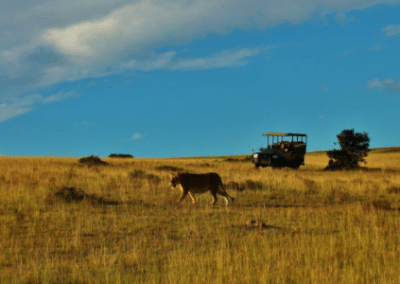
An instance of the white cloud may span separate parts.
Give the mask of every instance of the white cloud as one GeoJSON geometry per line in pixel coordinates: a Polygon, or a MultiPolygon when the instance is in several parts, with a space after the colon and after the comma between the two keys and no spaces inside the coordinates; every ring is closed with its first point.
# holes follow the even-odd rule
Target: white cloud
{"type": "Polygon", "coordinates": [[[131,140],[136,140],[144,138],[144,136],[140,133],[136,133],[132,135],[130,139],[131,140]]]}
{"type": "Polygon", "coordinates": [[[344,12],[338,12],[334,17],[335,20],[340,24],[344,24],[346,20],[346,16],[344,12]]]}
{"type": "Polygon", "coordinates": [[[171,69],[207,69],[211,68],[232,67],[245,65],[249,62],[245,59],[254,56],[261,52],[259,48],[248,49],[250,48],[246,48],[239,50],[235,51],[229,50],[216,53],[206,57],[191,59],[182,59],[171,65],[171,69]]]}
{"type": "Polygon", "coordinates": [[[356,20],[352,17],[347,17],[344,11],[339,11],[341,12],[337,12],[334,17],[335,20],[339,25],[344,26],[351,22],[353,22],[356,20]]]}
{"type": "Polygon", "coordinates": [[[393,25],[389,25],[383,28],[382,30],[388,37],[395,36],[400,34],[400,24],[391,24],[393,25]]]}
{"type": "Polygon", "coordinates": [[[42,102],[45,103],[57,102],[58,101],[71,97],[76,97],[80,95],[74,92],[70,92],[64,93],[61,92],[55,95],[49,96],[45,98],[43,98],[42,102]]]}
{"type": "Polygon", "coordinates": [[[135,133],[128,139],[124,138],[119,141],[124,142],[138,140],[142,139],[146,136],[138,132],[137,132],[135,133]]]}
{"type": "Polygon", "coordinates": [[[373,90],[387,90],[395,92],[400,90],[400,82],[392,78],[388,78],[383,80],[375,79],[371,80],[368,82],[367,87],[373,90]]]}
{"type": "Polygon", "coordinates": [[[372,46],[369,49],[369,50],[376,51],[388,49],[384,46],[383,46],[381,42],[378,42],[376,43],[372,46]]]}
{"type": "Polygon", "coordinates": [[[28,112],[33,110],[34,106],[40,103],[49,103],[59,101],[66,98],[71,97],[75,97],[79,95],[73,92],[63,93],[61,92],[52,96],[44,97],[40,94],[33,94],[15,98],[10,99],[7,103],[0,104],[0,122],[7,120],[11,118],[28,112]]]}
{"type": "Polygon", "coordinates": [[[31,110],[31,108],[27,107],[20,107],[14,106],[10,106],[8,107],[0,110],[0,122],[7,120],[11,118],[25,113],[31,110]]]}

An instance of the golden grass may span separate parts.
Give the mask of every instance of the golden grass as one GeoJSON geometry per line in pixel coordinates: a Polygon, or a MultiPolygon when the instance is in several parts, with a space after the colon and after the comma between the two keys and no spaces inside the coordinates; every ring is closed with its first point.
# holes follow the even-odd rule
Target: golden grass
{"type": "Polygon", "coordinates": [[[326,172],[322,170],[329,160],[324,153],[309,153],[306,157],[306,165],[297,170],[268,168],[256,170],[250,162],[227,161],[222,157],[183,159],[104,159],[110,166],[88,166],[79,164],[77,158],[0,157],[0,283],[325,283],[399,283],[398,262],[400,258],[400,221],[399,217],[400,199],[400,153],[371,152],[367,158],[369,170],[345,172],[326,172]],[[187,197],[180,206],[175,203],[180,193],[169,188],[169,173],[174,171],[173,167],[199,173],[213,171],[219,173],[225,183],[234,182],[239,184],[243,191],[227,190],[236,200],[228,208],[221,197],[215,207],[208,205],[212,197],[207,194],[197,196],[198,204],[193,206],[187,197]],[[94,202],[56,200],[46,203],[46,197],[63,187],[74,188],[94,197],[118,201],[117,205],[104,205],[94,202]]]}

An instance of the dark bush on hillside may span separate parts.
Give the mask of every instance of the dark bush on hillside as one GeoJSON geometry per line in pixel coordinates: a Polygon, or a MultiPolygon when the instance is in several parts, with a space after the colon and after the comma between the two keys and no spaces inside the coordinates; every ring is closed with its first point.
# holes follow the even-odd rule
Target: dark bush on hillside
{"type": "Polygon", "coordinates": [[[354,129],[347,130],[343,130],[337,137],[339,144],[341,148],[339,151],[335,149],[327,152],[328,157],[330,158],[329,163],[325,170],[336,170],[343,169],[347,170],[360,168],[358,163],[362,162],[366,162],[364,158],[368,155],[369,150],[369,142],[370,140],[366,132],[362,133],[354,133],[354,129]]]}
{"type": "Polygon", "coordinates": [[[117,154],[113,153],[108,156],[110,158],[135,158],[130,154],[117,154]]]}
{"type": "Polygon", "coordinates": [[[68,187],[64,186],[57,189],[52,193],[45,195],[44,199],[47,204],[53,204],[57,202],[73,203],[74,202],[82,202],[84,201],[94,206],[101,205],[117,205],[118,203],[117,201],[113,201],[105,200],[101,197],[94,194],[86,194],[83,190],[74,188],[75,187],[68,187]]]}
{"type": "Polygon", "coordinates": [[[99,157],[92,155],[88,157],[84,157],[79,159],[79,163],[85,164],[88,165],[106,165],[109,163],[102,161],[99,157]]]}

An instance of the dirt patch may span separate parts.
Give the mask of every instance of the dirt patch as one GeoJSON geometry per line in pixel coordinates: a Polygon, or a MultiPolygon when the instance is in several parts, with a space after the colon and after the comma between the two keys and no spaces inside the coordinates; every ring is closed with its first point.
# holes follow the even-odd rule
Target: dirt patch
{"type": "Polygon", "coordinates": [[[101,205],[116,205],[120,203],[118,201],[114,201],[106,200],[94,194],[86,194],[83,190],[72,187],[64,187],[59,188],[53,192],[46,195],[43,198],[46,203],[50,205],[60,202],[70,203],[77,202],[86,202],[94,206],[101,205]]]}
{"type": "Polygon", "coordinates": [[[108,163],[104,161],[102,161],[99,157],[91,155],[92,156],[86,157],[84,157],[79,159],[79,163],[84,164],[89,166],[100,165],[108,165],[108,163]]]}

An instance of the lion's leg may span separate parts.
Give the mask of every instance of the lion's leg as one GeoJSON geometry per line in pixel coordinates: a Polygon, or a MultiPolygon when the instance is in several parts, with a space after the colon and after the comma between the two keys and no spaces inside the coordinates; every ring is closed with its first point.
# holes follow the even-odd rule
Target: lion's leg
{"type": "Polygon", "coordinates": [[[212,200],[211,205],[215,205],[215,204],[217,201],[217,197],[216,193],[211,193],[213,198],[213,202],[212,200]]]}
{"type": "Polygon", "coordinates": [[[224,197],[226,201],[226,205],[230,204],[229,203],[228,197],[229,198],[233,201],[234,201],[234,198],[233,198],[224,190],[220,188],[219,188],[217,192],[222,196],[224,196],[224,197]]]}
{"type": "Polygon", "coordinates": [[[196,204],[196,200],[194,196],[194,193],[189,192],[190,197],[191,197],[193,205],[194,204],[196,204]]]}
{"type": "Polygon", "coordinates": [[[182,193],[179,199],[178,198],[178,203],[180,203],[187,194],[188,192],[184,190],[182,190],[182,193]]]}

